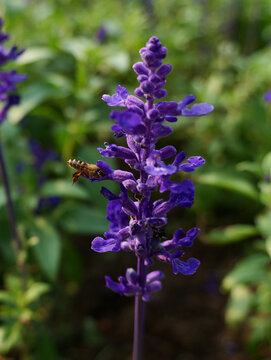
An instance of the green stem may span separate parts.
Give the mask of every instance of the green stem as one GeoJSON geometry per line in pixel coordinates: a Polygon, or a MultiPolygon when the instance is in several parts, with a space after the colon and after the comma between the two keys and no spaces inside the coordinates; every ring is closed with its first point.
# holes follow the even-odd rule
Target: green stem
{"type": "Polygon", "coordinates": [[[8,176],[5,163],[2,147],[1,140],[0,141],[0,170],[2,177],[3,185],[6,198],[6,203],[8,216],[9,218],[10,226],[12,234],[12,242],[16,251],[20,251],[21,249],[21,244],[18,233],[17,227],[17,223],[13,204],[10,191],[8,176]]]}

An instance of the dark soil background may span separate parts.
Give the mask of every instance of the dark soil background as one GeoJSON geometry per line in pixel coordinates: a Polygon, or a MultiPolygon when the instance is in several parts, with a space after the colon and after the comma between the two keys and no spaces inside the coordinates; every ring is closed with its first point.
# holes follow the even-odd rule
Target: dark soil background
{"type": "MultiPolygon", "coordinates": [[[[241,245],[226,247],[213,247],[203,244],[198,241],[189,255],[198,257],[201,261],[201,265],[196,274],[191,276],[174,275],[170,266],[158,264],[159,268],[165,272],[166,277],[163,281],[163,290],[154,295],[153,301],[147,303],[144,352],[144,360],[155,360],[159,359],[176,360],[250,360],[255,358],[250,356],[246,349],[245,342],[245,329],[234,332],[230,331],[225,324],[224,319],[225,304],[227,299],[226,294],[222,294],[219,287],[222,278],[229,271],[240,256],[242,251],[241,245]]],[[[69,316],[71,321],[78,330],[69,343],[62,350],[66,357],[73,360],[131,360],[133,329],[133,299],[121,297],[105,288],[103,275],[108,274],[114,279],[125,271],[126,267],[135,267],[135,260],[133,256],[124,256],[118,253],[106,255],[97,254],[90,251],[89,246],[89,238],[80,238],[77,243],[85,263],[84,280],[79,292],[74,299],[69,316]],[[91,339],[85,339],[80,332],[83,320],[87,317],[95,319],[98,333],[102,338],[101,342],[95,345],[91,339]]]]}

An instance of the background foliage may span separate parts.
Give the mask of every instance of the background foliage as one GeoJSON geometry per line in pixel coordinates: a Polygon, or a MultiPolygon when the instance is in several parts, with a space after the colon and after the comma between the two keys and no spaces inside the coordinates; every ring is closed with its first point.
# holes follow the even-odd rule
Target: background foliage
{"type": "MultiPolygon", "coordinates": [[[[1,273],[4,287],[0,294],[1,308],[0,353],[20,359],[70,359],[63,349],[71,339],[83,338],[87,347],[101,351],[107,344],[95,320],[95,314],[86,315],[81,324],[71,323],[66,326],[69,308],[85,280],[85,263],[79,245],[80,241],[90,242],[90,236],[104,232],[107,226],[105,215],[106,202],[98,193],[101,185],[82,179],[75,186],[71,186],[71,171],[65,163],[70,158],[78,158],[93,163],[100,159],[96,147],[111,140],[109,110],[101,100],[102,93],[112,94],[119,83],[132,92],[136,85],[136,77],[130,67],[138,60],[138,51],[151,35],[156,35],[169,50],[167,61],[173,65],[175,76],[169,76],[167,87],[170,98],[178,100],[191,93],[196,94],[199,100],[213,104],[216,110],[210,115],[196,120],[188,118],[174,124],[175,130],[171,140],[179,150],[184,149],[190,155],[202,155],[208,162],[194,178],[197,184],[197,198],[194,210],[182,212],[182,225],[188,227],[196,222],[202,229],[200,241],[215,246],[230,247],[239,254],[228,268],[229,272],[223,281],[223,288],[230,294],[225,317],[229,324],[240,329],[240,324],[245,327],[245,340],[253,357],[263,359],[260,348],[270,353],[271,283],[270,278],[271,234],[271,106],[263,102],[263,94],[271,87],[271,47],[271,3],[267,0],[256,2],[252,0],[209,0],[105,1],[41,0],[37,1],[17,0],[2,0],[0,12],[5,21],[5,31],[11,33],[11,42],[27,49],[16,64],[21,73],[28,73],[28,80],[19,86],[23,101],[9,113],[9,119],[0,127],[21,236],[24,242],[24,249],[18,265],[10,241],[11,236],[5,208],[4,193],[0,183],[1,273]]],[[[179,223],[180,214],[175,212],[167,230],[169,234],[179,223]]],[[[114,257],[107,256],[103,260],[105,264],[114,264],[114,257]]],[[[95,297],[95,287],[90,282],[91,294],[95,297]]],[[[101,287],[103,279],[101,274],[96,284],[101,287]]],[[[100,359],[109,359],[108,355],[101,355],[100,359]]],[[[112,167],[119,166],[112,161],[112,167]]]]}

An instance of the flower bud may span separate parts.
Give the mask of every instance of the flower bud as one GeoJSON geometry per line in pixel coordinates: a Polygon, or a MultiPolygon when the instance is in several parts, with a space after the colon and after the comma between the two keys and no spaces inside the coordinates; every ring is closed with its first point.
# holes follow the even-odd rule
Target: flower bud
{"type": "Polygon", "coordinates": [[[148,75],[149,71],[145,65],[141,62],[138,62],[133,65],[133,68],[136,73],[140,75],[148,75]]]}
{"type": "Polygon", "coordinates": [[[160,90],[156,90],[154,93],[155,98],[159,99],[164,97],[167,96],[167,91],[164,89],[158,89],[160,90]]]}
{"type": "Polygon", "coordinates": [[[148,119],[153,120],[155,120],[160,117],[158,116],[160,115],[158,111],[157,110],[153,108],[154,109],[150,109],[147,113],[147,115],[148,119]]]}
{"type": "Polygon", "coordinates": [[[140,97],[144,97],[144,92],[140,89],[142,88],[136,88],[134,92],[135,95],[140,97]]]}
{"type": "Polygon", "coordinates": [[[140,86],[142,90],[145,94],[151,94],[153,92],[154,88],[153,84],[149,81],[146,81],[140,84],[142,85],[140,86]]]}
{"type": "Polygon", "coordinates": [[[172,66],[169,64],[163,64],[157,71],[156,73],[158,76],[163,78],[169,74],[172,70],[172,66]]]}

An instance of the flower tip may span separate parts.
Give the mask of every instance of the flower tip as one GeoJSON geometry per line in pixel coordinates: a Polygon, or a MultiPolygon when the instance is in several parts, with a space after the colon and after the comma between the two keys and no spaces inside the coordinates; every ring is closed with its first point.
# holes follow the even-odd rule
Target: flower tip
{"type": "Polygon", "coordinates": [[[183,274],[184,275],[193,275],[196,271],[198,268],[200,264],[200,262],[198,259],[191,257],[186,262],[179,259],[174,259],[172,260],[173,272],[175,275],[179,273],[179,272],[183,274]]]}
{"type": "Polygon", "coordinates": [[[196,103],[198,104],[194,104],[190,109],[188,108],[184,108],[182,111],[182,115],[185,116],[203,116],[208,114],[214,110],[214,106],[210,104],[206,103],[196,103]]]}
{"type": "Polygon", "coordinates": [[[106,287],[111,290],[117,293],[119,293],[119,295],[123,295],[124,293],[125,288],[123,284],[113,281],[109,276],[105,275],[105,277],[106,287]]]}
{"type": "Polygon", "coordinates": [[[102,98],[101,99],[106,102],[108,102],[108,101],[110,97],[110,95],[106,94],[102,95],[102,98]]]}
{"type": "Polygon", "coordinates": [[[215,108],[213,105],[206,103],[201,103],[204,104],[205,108],[205,111],[209,111],[207,112],[205,113],[207,114],[213,111],[215,108]]]}

